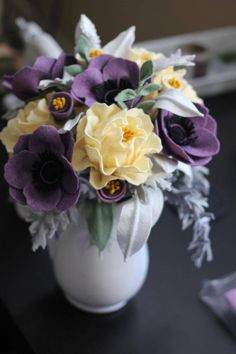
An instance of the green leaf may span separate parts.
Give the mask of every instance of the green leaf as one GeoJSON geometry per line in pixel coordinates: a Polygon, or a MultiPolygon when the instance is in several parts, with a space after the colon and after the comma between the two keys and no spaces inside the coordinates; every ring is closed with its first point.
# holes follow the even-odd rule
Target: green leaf
{"type": "Polygon", "coordinates": [[[92,48],[92,46],[89,39],[83,34],[82,33],[75,47],[75,53],[79,53],[84,60],[88,61],[89,55],[89,53],[92,48]]]}
{"type": "Polygon", "coordinates": [[[138,95],[145,96],[150,94],[154,92],[159,90],[160,89],[160,85],[156,84],[150,84],[145,86],[144,86],[138,89],[138,95]]]}
{"type": "Polygon", "coordinates": [[[135,91],[131,89],[126,89],[122,91],[121,91],[114,99],[122,109],[128,108],[124,102],[131,100],[133,100],[136,96],[137,95],[135,91]]]}
{"type": "Polygon", "coordinates": [[[80,73],[81,73],[83,69],[82,68],[81,66],[77,64],[72,64],[74,65],[70,65],[65,67],[65,71],[71,75],[71,76],[75,76],[80,73]]]}
{"type": "Polygon", "coordinates": [[[89,230],[92,242],[94,244],[98,247],[99,251],[103,251],[107,244],[110,238],[112,230],[113,221],[112,204],[101,203],[96,200],[87,200],[85,205],[86,209],[86,216],[89,230]]]}
{"type": "Polygon", "coordinates": [[[136,97],[136,92],[134,90],[130,89],[126,89],[122,91],[115,97],[115,101],[117,102],[121,102],[119,101],[123,102],[133,99],[136,97]]]}
{"type": "Polygon", "coordinates": [[[141,82],[145,81],[150,78],[153,74],[154,73],[154,69],[153,62],[151,60],[147,60],[149,61],[144,62],[140,70],[140,80],[141,82]]]}
{"type": "Polygon", "coordinates": [[[143,109],[144,112],[147,113],[151,110],[156,102],[155,100],[147,100],[142,102],[136,107],[139,108],[143,109]]]}

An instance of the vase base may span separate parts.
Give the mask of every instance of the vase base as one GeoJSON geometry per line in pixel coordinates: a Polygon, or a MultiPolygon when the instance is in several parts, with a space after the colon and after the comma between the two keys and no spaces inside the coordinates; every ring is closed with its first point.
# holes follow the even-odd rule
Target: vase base
{"type": "Polygon", "coordinates": [[[114,312],[119,310],[124,307],[127,303],[127,301],[122,301],[113,305],[101,307],[99,306],[93,306],[87,305],[78,301],[71,296],[67,294],[65,294],[65,295],[67,299],[72,305],[81,310],[91,313],[102,314],[106,314],[114,312]]]}

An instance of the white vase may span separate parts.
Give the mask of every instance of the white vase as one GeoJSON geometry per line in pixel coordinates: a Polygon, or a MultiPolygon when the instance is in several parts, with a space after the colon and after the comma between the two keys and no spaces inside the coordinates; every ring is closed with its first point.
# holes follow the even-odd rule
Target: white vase
{"type": "Polygon", "coordinates": [[[135,254],[126,261],[125,261],[116,239],[116,228],[113,227],[111,238],[104,251],[100,254],[96,246],[92,245],[89,239],[88,229],[84,214],[81,212],[77,225],[71,224],[60,238],[50,240],[49,245],[49,250],[53,263],[55,275],[60,286],[69,302],[78,308],[89,312],[102,314],[116,311],[123,307],[131,298],[135,296],[142,286],[146,277],[149,263],[149,256],[147,243],[135,254]]]}

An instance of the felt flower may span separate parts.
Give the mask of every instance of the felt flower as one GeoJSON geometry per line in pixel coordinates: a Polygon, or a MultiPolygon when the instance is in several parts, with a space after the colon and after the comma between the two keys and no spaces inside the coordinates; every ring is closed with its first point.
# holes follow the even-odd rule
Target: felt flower
{"type": "Polygon", "coordinates": [[[19,138],[21,134],[26,134],[33,133],[36,129],[42,125],[47,125],[58,126],[54,119],[49,110],[47,100],[45,98],[29,102],[23,109],[20,109],[15,118],[8,121],[7,125],[0,134],[0,139],[5,146],[8,153],[13,154],[13,149],[19,138]]]}
{"type": "MultiPolygon", "coordinates": [[[[93,58],[102,54],[108,54],[112,55],[116,57],[128,58],[129,52],[132,46],[135,41],[135,27],[133,26],[124,31],[120,33],[113,39],[109,42],[103,46],[101,46],[101,40],[97,32],[97,30],[94,24],[86,15],[82,14],[78,23],[76,27],[75,34],[75,41],[77,44],[80,40],[82,35],[86,37],[91,47],[88,54],[88,58],[93,58]]],[[[82,58],[79,54],[76,54],[76,57],[80,63],[82,58]]]]}
{"type": "Polygon", "coordinates": [[[71,118],[73,111],[73,99],[71,95],[67,92],[57,92],[53,94],[49,105],[49,109],[51,113],[57,121],[62,122],[63,122],[71,118]]]}
{"type": "Polygon", "coordinates": [[[15,73],[15,75],[4,75],[3,85],[6,89],[11,91],[19,98],[23,100],[27,100],[39,94],[38,86],[40,81],[48,79],[51,80],[62,77],[64,69],[64,66],[70,65],[76,62],[74,56],[62,53],[58,59],[42,56],[38,57],[32,66],[26,66],[21,69],[15,73]]]}
{"type": "Polygon", "coordinates": [[[184,69],[176,70],[175,71],[173,66],[164,69],[157,72],[153,79],[153,82],[161,86],[161,91],[166,91],[170,89],[174,89],[180,91],[190,100],[195,103],[202,103],[202,100],[198,97],[196,93],[192,87],[184,78],[186,74],[186,70],[184,69]]]}
{"type": "Polygon", "coordinates": [[[140,68],[144,62],[151,60],[157,59],[160,55],[160,54],[146,50],[145,48],[131,48],[130,52],[129,53],[128,59],[137,63],[137,64],[140,68]]]}
{"type": "Polygon", "coordinates": [[[147,178],[151,175],[152,165],[150,156],[161,151],[162,147],[160,139],[153,131],[154,127],[149,116],[140,109],[135,108],[128,110],[122,110],[114,104],[109,106],[105,104],[95,103],[87,112],[85,117],[81,119],[77,127],[77,135],[72,158],[72,164],[76,170],[81,171],[90,167],[90,182],[95,189],[102,189],[111,181],[119,179],[130,183],[134,185],[139,185],[145,182],[147,178]]]}
{"type": "Polygon", "coordinates": [[[104,188],[103,188],[96,191],[98,198],[102,201],[106,203],[110,203],[117,202],[124,198],[124,197],[126,194],[127,190],[127,186],[125,182],[120,180],[113,180],[109,182],[108,183],[104,188]]]}
{"type": "Polygon", "coordinates": [[[197,109],[203,114],[203,117],[198,117],[186,118],[175,115],[174,114],[164,110],[160,110],[158,117],[155,121],[155,131],[161,138],[164,150],[167,154],[187,164],[194,165],[205,165],[211,160],[213,155],[215,155],[219,152],[220,144],[216,135],[217,125],[215,120],[210,116],[207,108],[202,105],[196,104],[197,109]]]}
{"type": "Polygon", "coordinates": [[[72,96],[78,101],[88,106],[90,106],[96,102],[105,103],[108,105],[115,103],[114,99],[118,93],[125,89],[137,89],[139,82],[139,69],[136,63],[122,58],[116,58],[110,55],[100,55],[91,60],[86,70],[76,76],[72,85],[72,96]]]}
{"type": "Polygon", "coordinates": [[[63,211],[73,206],[78,200],[80,193],[79,179],[70,162],[74,141],[70,132],[63,134],[59,134],[56,128],[48,126],[41,126],[32,134],[26,134],[21,136],[14,149],[14,155],[8,161],[5,166],[4,176],[9,185],[9,191],[10,195],[15,201],[28,206],[35,211],[48,211],[56,209],[63,211]]]}

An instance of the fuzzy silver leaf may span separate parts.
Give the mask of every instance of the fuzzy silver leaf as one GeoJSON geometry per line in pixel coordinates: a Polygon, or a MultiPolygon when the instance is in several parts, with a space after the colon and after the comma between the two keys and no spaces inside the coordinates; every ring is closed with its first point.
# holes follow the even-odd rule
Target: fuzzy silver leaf
{"type": "Polygon", "coordinates": [[[100,48],[101,46],[101,41],[99,35],[97,34],[97,30],[93,22],[84,14],[82,14],[78,23],[76,27],[75,34],[75,40],[76,44],[79,40],[82,34],[88,39],[90,43],[92,48],[100,48]]]}
{"type": "Polygon", "coordinates": [[[196,64],[193,62],[196,56],[197,55],[182,55],[182,53],[181,49],[179,49],[174,53],[173,53],[168,57],[167,57],[164,55],[159,56],[158,58],[153,60],[154,64],[155,70],[162,70],[170,66],[175,66],[173,67],[180,66],[193,66],[196,64]]]}

